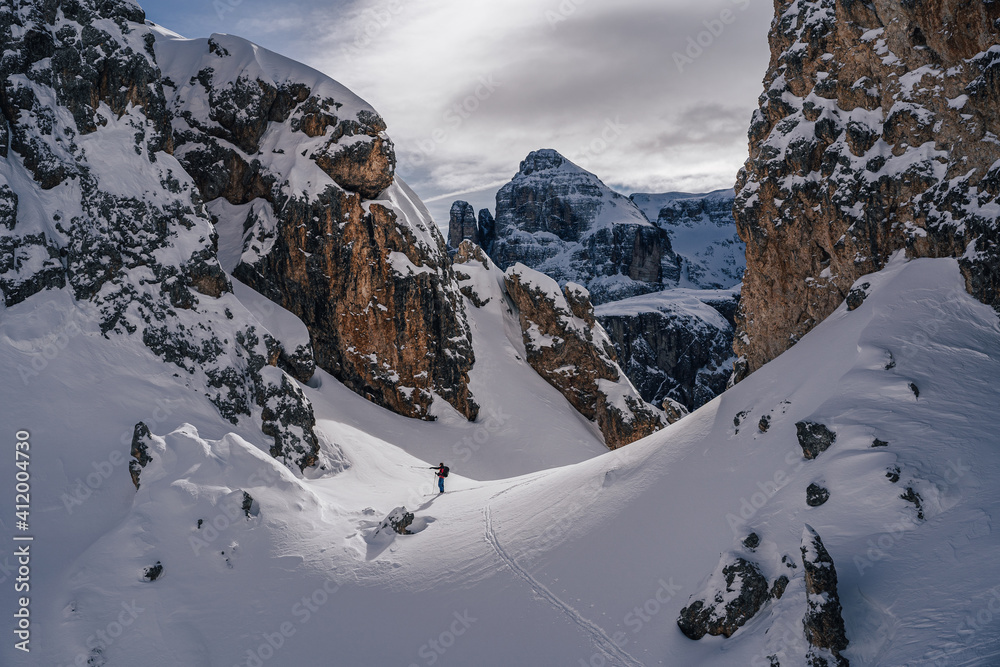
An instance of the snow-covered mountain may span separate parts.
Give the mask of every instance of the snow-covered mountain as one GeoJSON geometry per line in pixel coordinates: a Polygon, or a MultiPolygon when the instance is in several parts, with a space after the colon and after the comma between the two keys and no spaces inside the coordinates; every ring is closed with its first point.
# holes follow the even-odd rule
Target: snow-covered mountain
{"type": "MultiPolygon", "coordinates": [[[[1000,397],[1000,322],[994,310],[968,294],[967,265],[955,258],[912,259],[897,251],[881,269],[848,285],[850,298],[790,349],[683,419],[661,430],[617,368],[582,286],[562,285],[522,266],[501,271],[463,243],[454,266],[419,199],[392,173],[391,142],[371,107],[319,73],[231,36],[189,41],[147,23],[131,0],[18,0],[1,8],[0,181],[0,291],[0,416],[10,444],[0,469],[12,492],[0,521],[0,614],[8,621],[0,664],[177,667],[357,665],[835,665],[995,664],[1000,653],[997,569],[1000,459],[993,426],[1000,397]],[[436,494],[430,468],[441,460],[451,467],[444,495],[436,494]],[[610,434],[644,435],[652,434],[609,452],[610,434]]],[[[729,312],[702,295],[670,307],[707,323],[729,312]]]]}
{"type": "MultiPolygon", "coordinates": [[[[32,590],[33,652],[23,655],[5,641],[0,650],[5,665],[72,664],[78,654],[93,664],[194,665],[284,665],[353,664],[594,664],[803,665],[808,648],[802,622],[809,609],[800,546],[806,524],[816,531],[834,563],[848,646],[841,653],[857,665],[952,664],[991,664],[1000,648],[985,611],[996,607],[995,557],[1000,541],[990,525],[1000,506],[994,483],[1000,464],[993,442],[992,415],[1000,396],[990,378],[1000,372],[1000,329],[994,312],[967,295],[955,260],[899,260],[869,278],[868,298],[854,312],[842,307],[786,354],[682,421],[645,440],[578,464],[491,482],[461,473],[504,464],[494,453],[533,413],[550,419],[531,423],[533,447],[566,442],[559,411],[525,396],[517,415],[500,415],[462,438],[455,426],[394,416],[343,388],[321,369],[307,394],[316,411],[318,432],[341,445],[352,465],[334,478],[299,479],[253,444],[253,432],[229,427],[191,393],[165,393],[160,360],[117,346],[130,366],[107,364],[108,342],[95,333],[70,336],[60,356],[25,389],[5,395],[5,406],[28,428],[36,451],[33,574],[47,584],[32,590]],[[781,598],[766,595],[757,611],[731,636],[689,640],[676,625],[681,609],[713,592],[713,572],[731,558],[742,558],[759,572],[769,590],[785,575],[781,598]],[[123,414],[141,414],[153,433],[138,492],[121,463],[131,433],[123,414]],[[820,423],[836,435],[831,447],[807,460],[797,434],[801,422],[820,423]],[[414,513],[409,535],[373,535],[380,519],[399,505],[414,513]],[[433,496],[427,466],[445,450],[454,468],[445,495],[433,496]],[[67,419],[49,419],[44,396],[71,411],[67,419]],[[468,457],[461,465],[442,443],[455,442],[468,457]],[[809,492],[815,484],[829,495],[819,506],[809,492]],[[161,564],[154,582],[145,573],[161,564]]],[[[6,310],[1,322],[5,367],[22,350],[29,331],[53,325],[67,296],[58,290],[6,310]]]]}
{"type": "Polygon", "coordinates": [[[637,193],[629,196],[649,219],[667,232],[673,249],[681,261],[680,286],[702,289],[727,289],[741,282],[746,265],[745,246],[738,235],[733,214],[734,193],[731,188],[703,194],[696,194],[675,192],[660,194],[637,193]]]}
{"type": "Polygon", "coordinates": [[[485,209],[477,217],[471,204],[456,200],[451,209],[448,238],[453,251],[465,239],[482,246],[501,267],[520,263],[554,278],[559,284],[578,283],[589,289],[602,324],[610,330],[621,366],[646,400],[660,406],[666,398],[679,403],[682,411],[698,407],[724,390],[732,370],[733,314],[739,290],[715,298],[730,313],[728,323],[690,294],[688,289],[729,289],[739,284],[745,265],[745,247],[738,237],[732,213],[733,191],[725,190],[704,194],[635,194],[627,199],[606,186],[596,177],[549,149],[530,154],[513,180],[497,193],[497,220],[485,209]],[[633,281],[636,253],[647,256],[647,266],[659,255],[659,274],[633,281]]]}
{"type": "MultiPolygon", "coordinates": [[[[521,163],[518,174],[497,192],[495,220],[490,231],[479,231],[481,245],[503,270],[518,262],[550,276],[562,285],[573,281],[587,288],[596,304],[660,290],[667,286],[677,284],[679,273],[678,261],[665,234],[648,220],[632,201],[609,188],[594,175],[571,162],[554,150],[545,149],[531,152],[521,163]]],[[[455,236],[469,238],[464,233],[455,236]]]]}

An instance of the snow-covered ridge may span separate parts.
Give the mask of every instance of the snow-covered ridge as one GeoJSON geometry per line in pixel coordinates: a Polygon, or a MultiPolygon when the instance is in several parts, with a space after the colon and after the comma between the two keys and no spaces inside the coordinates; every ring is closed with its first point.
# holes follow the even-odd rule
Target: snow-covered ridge
{"type": "Polygon", "coordinates": [[[724,328],[729,325],[725,318],[718,310],[709,304],[714,301],[734,300],[740,294],[738,285],[735,289],[703,290],[678,288],[634,297],[604,304],[595,307],[595,313],[598,317],[609,316],[623,316],[636,315],[654,310],[688,315],[717,328],[724,328]]]}
{"type": "Polygon", "coordinates": [[[667,232],[674,250],[681,260],[681,272],[680,285],[713,289],[732,287],[741,281],[746,264],[745,245],[739,237],[732,211],[734,193],[731,188],[703,194],[673,192],[661,194],[638,193],[629,196],[649,219],[667,232]]]}

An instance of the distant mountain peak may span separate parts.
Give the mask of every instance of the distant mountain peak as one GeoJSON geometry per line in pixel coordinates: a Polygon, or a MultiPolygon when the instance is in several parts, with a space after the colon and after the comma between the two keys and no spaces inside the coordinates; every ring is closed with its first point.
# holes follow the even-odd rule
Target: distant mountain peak
{"type": "Polygon", "coordinates": [[[577,167],[577,171],[585,171],[571,162],[554,149],[540,149],[530,153],[520,164],[518,172],[526,176],[537,172],[557,169],[567,164],[577,167]]]}
{"type": "Polygon", "coordinates": [[[597,176],[573,163],[553,149],[542,149],[530,153],[520,164],[519,172],[497,192],[496,218],[491,230],[480,230],[482,245],[502,269],[520,263],[550,276],[562,285],[572,281],[587,286],[596,304],[659,290],[677,283],[678,266],[667,235],[650,222],[632,201],[608,187],[597,176]]]}

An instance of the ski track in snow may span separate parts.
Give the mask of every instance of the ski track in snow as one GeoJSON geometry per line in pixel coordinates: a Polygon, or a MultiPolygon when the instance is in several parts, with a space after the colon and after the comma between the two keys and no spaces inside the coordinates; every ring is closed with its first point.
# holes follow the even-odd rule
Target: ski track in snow
{"type": "Polygon", "coordinates": [[[631,667],[644,667],[642,663],[635,659],[616,644],[601,627],[584,617],[574,608],[562,600],[517,563],[500,544],[493,527],[491,504],[496,498],[517,487],[529,483],[532,479],[507,488],[491,497],[484,507],[485,527],[485,537],[500,559],[508,565],[515,575],[523,579],[536,594],[546,600],[587,633],[597,647],[613,664],[631,667]]]}

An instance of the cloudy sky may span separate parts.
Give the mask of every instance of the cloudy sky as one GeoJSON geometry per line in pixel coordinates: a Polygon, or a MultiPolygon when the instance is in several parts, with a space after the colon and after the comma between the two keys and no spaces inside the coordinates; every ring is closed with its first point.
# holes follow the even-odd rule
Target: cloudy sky
{"type": "Polygon", "coordinates": [[[495,190],[517,172],[519,162],[530,150],[553,147],[621,192],[707,191],[731,186],[747,152],[746,132],[768,60],[767,31],[774,6],[766,0],[362,0],[139,0],[149,19],[192,38],[218,32],[237,34],[323,71],[364,97],[386,120],[399,157],[398,171],[428,204],[439,223],[446,222],[448,206],[458,197],[491,208],[495,190]]]}

